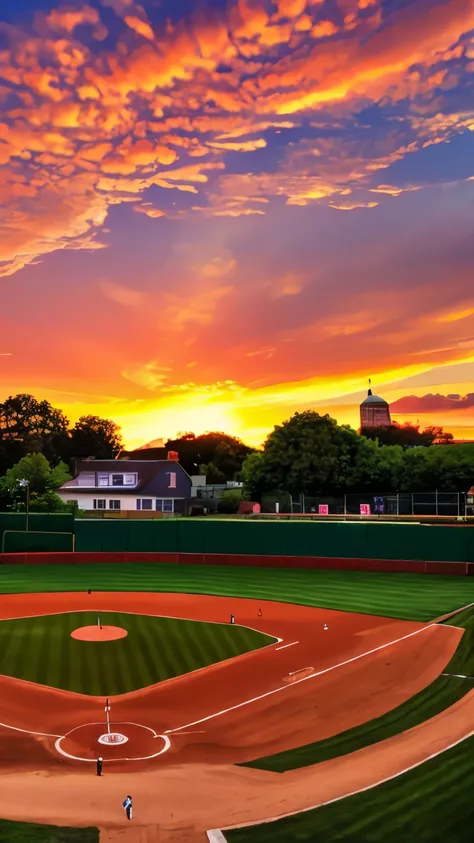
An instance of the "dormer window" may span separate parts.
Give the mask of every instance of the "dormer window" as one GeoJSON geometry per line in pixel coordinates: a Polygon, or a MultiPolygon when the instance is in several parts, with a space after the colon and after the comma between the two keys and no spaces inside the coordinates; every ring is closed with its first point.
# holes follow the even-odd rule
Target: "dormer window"
{"type": "Polygon", "coordinates": [[[129,487],[137,485],[137,473],[115,473],[111,474],[103,472],[97,472],[97,481],[96,485],[99,487],[129,487]]]}
{"type": "Polygon", "coordinates": [[[130,486],[135,485],[136,481],[136,475],[132,474],[112,474],[111,477],[112,482],[111,485],[114,486],[130,486]]]}

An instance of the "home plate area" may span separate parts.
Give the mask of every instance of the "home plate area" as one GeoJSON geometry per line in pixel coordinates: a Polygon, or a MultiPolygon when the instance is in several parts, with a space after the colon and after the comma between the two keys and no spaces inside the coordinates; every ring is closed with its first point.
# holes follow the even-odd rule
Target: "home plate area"
{"type": "Polygon", "coordinates": [[[73,729],[64,736],[56,740],[55,747],[59,754],[73,760],[87,762],[95,762],[100,755],[104,762],[133,761],[143,761],[155,758],[165,753],[170,747],[170,740],[168,736],[158,734],[150,727],[128,722],[113,723],[113,727],[107,728],[104,723],[97,722],[79,726],[73,729]]]}

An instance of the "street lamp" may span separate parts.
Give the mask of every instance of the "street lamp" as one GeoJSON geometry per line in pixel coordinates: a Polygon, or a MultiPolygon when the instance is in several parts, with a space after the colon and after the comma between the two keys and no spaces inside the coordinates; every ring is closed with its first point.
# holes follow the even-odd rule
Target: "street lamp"
{"type": "Polygon", "coordinates": [[[26,489],[26,531],[30,530],[29,529],[29,514],[30,492],[29,481],[26,479],[22,479],[18,481],[21,488],[26,489]]]}

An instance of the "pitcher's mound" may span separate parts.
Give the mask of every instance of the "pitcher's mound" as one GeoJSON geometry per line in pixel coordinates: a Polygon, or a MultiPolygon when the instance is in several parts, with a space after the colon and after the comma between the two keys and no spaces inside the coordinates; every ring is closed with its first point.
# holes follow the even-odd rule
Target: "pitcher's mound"
{"type": "Polygon", "coordinates": [[[127,630],[114,626],[104,626],[100,628],[97,624],[93,626],[86,626],[76,629],[71,633],[71,637],[78,640],[95,642],[102,641],[110,641],[120,639],[126,637],[128,634],[127,630]]]}

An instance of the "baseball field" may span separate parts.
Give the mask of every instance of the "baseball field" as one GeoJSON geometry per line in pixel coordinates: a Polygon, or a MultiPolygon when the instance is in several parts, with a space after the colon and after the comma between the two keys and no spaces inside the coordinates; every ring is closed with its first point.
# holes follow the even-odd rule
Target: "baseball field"
{"type": "Polygon", "coordinates": [[[463,843],[471,838],[474,732],[474,582],[473,578],[320,570],[132,563],[116,565],[0,565],[0,790],[2,797],[0,839],[14,843],[164,843],[302,841],[446,841],[463,843]],[[134,821],[128,826],[121,805],[127,792],[134,796],[134,821]],[[103,757],[103,777],[95,776],[97,756],[103,757]]]}

